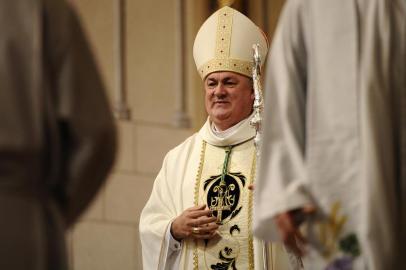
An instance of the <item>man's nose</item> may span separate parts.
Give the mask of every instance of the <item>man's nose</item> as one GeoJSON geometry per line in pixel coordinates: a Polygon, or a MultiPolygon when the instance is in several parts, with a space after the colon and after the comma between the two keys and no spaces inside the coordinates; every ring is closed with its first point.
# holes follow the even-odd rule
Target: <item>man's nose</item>
{"type": "Polygon", "coordinates": [[[224,87],[224,85],[220,83],[221,84],[218,84],[214,91],[214,95],[218,96],[222,96],[226,95],[225,85],[224,87]]]}

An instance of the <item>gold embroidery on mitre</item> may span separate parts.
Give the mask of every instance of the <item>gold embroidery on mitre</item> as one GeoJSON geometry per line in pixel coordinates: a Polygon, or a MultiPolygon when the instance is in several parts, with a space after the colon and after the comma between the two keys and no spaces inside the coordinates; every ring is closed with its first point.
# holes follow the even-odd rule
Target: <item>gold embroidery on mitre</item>
{"type": "Polygon", "coordinates": [[[225,59],[229,58],[230,54],[231,41],[232,31],[233,20],[234,10],[228,7],[225,7],[218,11],[218,20],[217,27],[216,36],[215,59],[225,59]]]}

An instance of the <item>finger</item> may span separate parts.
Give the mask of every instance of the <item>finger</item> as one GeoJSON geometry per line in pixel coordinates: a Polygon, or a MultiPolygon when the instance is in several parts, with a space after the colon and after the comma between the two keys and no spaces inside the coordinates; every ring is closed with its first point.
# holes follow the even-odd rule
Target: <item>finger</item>
{"type": "Polygon", "coordinates": [[[213,216],[211,217],[203,216],[197,219],[198,220],[198,224],[199,226],[203,226],[210,223],[217,221],[217,218],[213,216]]]}
{"type": "Polygon", "coordinates": [[[189,213],[188,217],[191,218],[198,218],[204,216],[210,216],[212,215],[212,211],[208,209],[203,209],[205,210],[195,210],[189,213]]]}
{"type": "Polygon", "coordinates": [[[286,231],[284,237],[283,237],[285,245],[289,247],[297,256],[303,256],[304,254],[305,244],[306,246],[307,241],[305,238],[298,229],[294,229],[293,231],[286,231]]]}
{"type": "Polygon", "coordinates": [[[299,240],[297,237],[296,239],[296,245],[299,250],[300,254],[301,257],[305,256],[306,252],[306,247],[307,247],[306,243],[307,243],[306,239],[302,238],[305,240],[299,240]]]}
{"type": "Polygon", "coordinates": [[[214,217],[201,216],[197,218],[193,218],[191,217],[187,218],[185,224],[190,227],[197,227],[204,226],[209,223],[215,222],[217,219],[217,218],[213,216],[214,217]]]}
{"type": "Polygon", "coordinates": [[[211,239],[217,235],[217,233],[215,232],[213,233],[206,233],[202,234],[202,233],[192,235],[192,238],[201,240],[204,239],[211,239]]]}
{"type": "MultiPolygon", "coordinates": [[[[287,213],[283,213],[278,215],[276,219],[278,228],[283,242],[287,246],[294,252],[297,254],[300,254],[300,251],[297,246],[296,243],[295,236],[296,238],[296,228],[293,223],[291,216],[287,213]]],[[[301,235],[297,236],[300,240],[301,235]]]]}
{"type": "Polygon", "coordinates": [[[200,205],[199,205],[191,207],[186,209],[186,211],[190,211],[203,210],[206,208],[206,205],[204,204],[200,205]]]}
{"type": "Polygon", "coordinates": [[[203,227],[199,227],[199,233],[205,234],[210,233],[212,233],[218,230],[219,227],[220,226],[215,223],[212,223],[208,224],[209,225],[203,227]]]}
{"type": "Polygon", "coordinates": [[[292,236],[288,238],[288,240],[283,243],[292,251],[292,252],[298,256],[302,257],[304,253],[304,251],[300,247],[296,241],[295,237],[292,234],[292,236]]]}
{"type": "Polygon", "coordinates": [[[198,219],[193,219],[189,224],[189,226],[194,227],[204,228],[208,226],[210,225],[208,224],[215,224],[217,225],[215,226],[220,226],[216,224],[217,219],[216,217],[206,217],[198,219]]]}

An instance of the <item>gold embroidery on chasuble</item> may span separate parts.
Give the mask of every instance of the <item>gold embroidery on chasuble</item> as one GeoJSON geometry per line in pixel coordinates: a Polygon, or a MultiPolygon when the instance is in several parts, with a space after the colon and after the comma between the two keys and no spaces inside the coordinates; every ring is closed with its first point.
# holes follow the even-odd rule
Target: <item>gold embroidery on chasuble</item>
{"type": "Polygon", "coordinates": [[[248,186],[253,183],[255,175],[255,153],[253,139],[239,145],[233,146],[219,147],[208,144],[204,142],[202,148],[199,170],[197,176],[195,190],[195,205],[205,204],[213,211],[213,215],[217,218],[219,226],[218,235],[209,240],[200,240],[195,242],[194,259],[194,270],[211,269],[238,269],[243,270],[254,269],[254,262],[252,228],[252,192],[248,190],[248,186]]]}

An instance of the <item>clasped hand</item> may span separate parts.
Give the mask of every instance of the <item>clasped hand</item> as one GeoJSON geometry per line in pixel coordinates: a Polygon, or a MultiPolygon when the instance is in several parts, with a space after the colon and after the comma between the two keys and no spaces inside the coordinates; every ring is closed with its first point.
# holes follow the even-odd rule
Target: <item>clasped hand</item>
{"type": "Polygon", "coordinates": [[[220,226],[216,222],[217,218],[212,215],[212,211],[207,208],[206,205],[202,205],[198,206],[195,206],[187,209],[172,222],[171,229],[171,233],[174,238],[179,241],[186,238],[199,239],[211,239],[217,234],[217,230],[220,226]]]}
{"type": "Polygon", "coordinates": [[[299,229],[300,225],[303,223],[307,216],[312,215],[316,212],[316,208],[312,205],[308,205],[300,208],[279,214],[276,217],[276,223],[278,227],[283,243],[292,251],[297,255],[301,257],[305,255],[305,246],[307,242],[306,238],[302,235],[299,229]]]}

